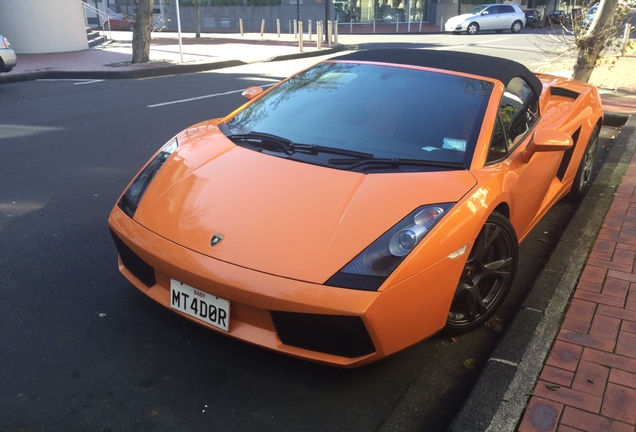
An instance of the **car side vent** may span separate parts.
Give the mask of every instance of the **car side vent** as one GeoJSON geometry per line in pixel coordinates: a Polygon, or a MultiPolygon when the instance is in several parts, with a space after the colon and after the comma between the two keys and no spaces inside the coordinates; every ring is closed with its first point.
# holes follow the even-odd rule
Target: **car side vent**
{"type": "Polygon", "coordinates": [[[271,311],[272,318],[279,337],[284,344],[314,351],[350,358],[354,358],[375,352],[375,348],[361,318],[356,316],[346,316],[311,314],[290,312],[271,311]]]}
{"type": "Polygon", "coordinates": [[[559,96],[569,98],[575,100],[579,97],[580,93],[568,89],[552,86],[554,87],[550,87],[550,92],[552,96],[559,96]]]}
{"type": "Polygon", "coordinates": [[[574,151],[577,145],[581,129],[580,127],[573,135],[572,138],[574,145],[564,152],[563,157],[559,166],[556,176],[560,181],[562,181],[571,161],[574,151]]]}
{"type": "Polygon", "coordinates": [[[115,243],[119,255],[125,268],[129,271],[146,286],[151,287],[155,285],[156,283],[154,268],[144,261],[131,249],[111,230],[110,231],[111,235],[115,243]]]}

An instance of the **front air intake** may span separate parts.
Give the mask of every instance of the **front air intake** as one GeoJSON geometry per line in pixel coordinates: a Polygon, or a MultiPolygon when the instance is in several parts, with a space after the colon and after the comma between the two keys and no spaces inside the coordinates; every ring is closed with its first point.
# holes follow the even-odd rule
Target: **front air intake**
{"type": "Polygon", "coordinates": [[[115,243],[119,255],[125,268],[131,272],[134,276],[147,286],[150,287],[154,286],[156,283],[154,268],[148,264],[133,251],[111,230],[110,231],[111,235],[115,243]]]}
{"type": "Polygon", "coordinates": [[[272,311],[271,315],[279,337],[284,344],[314,351],[350,358],[360,357],[375,352],[375,348],[361,318],[356,316],[349,316],[327,315],[272,311]]]}

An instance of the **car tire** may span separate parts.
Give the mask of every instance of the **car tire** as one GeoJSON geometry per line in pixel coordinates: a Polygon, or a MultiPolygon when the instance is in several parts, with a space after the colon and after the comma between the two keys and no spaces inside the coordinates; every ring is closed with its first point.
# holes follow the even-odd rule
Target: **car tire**
{"type": "Polygon", "coordinates": [[[585,195],[591,186],[594,164],[596,158],[596,154],[598,146],[598,138],[600,131],[599,125],[596,125],[589,139],[575,177],[573,185],[568,197],[574,200],[579,200],[585,195]]]}
{"type": "Polygon", "coordinates": [[[454,335],[468,332],[486,323],[503,303],[513,283],[518,263],[518,240],[514,229],[506,217],[497,212],[493,212],[487,220],[476,239],[468,257],[460,278],[448,315],[446,326],[444,330],[447,334],[454,335]]]}
{"type": "Polygon", "coordinates": [[[474,23],[470,23],[467,28],[467,34],[472,35],[476,34],[479,30],[479,26],[477,23],[473,22],[474,23]]]}
{"type": "Polygon", "coordinates": [[[520,32],[523,26],[523,25],[521,21],[516,21],[512,24],[511,29],[511,31],[512,33],[516,33],[520,32]]]}

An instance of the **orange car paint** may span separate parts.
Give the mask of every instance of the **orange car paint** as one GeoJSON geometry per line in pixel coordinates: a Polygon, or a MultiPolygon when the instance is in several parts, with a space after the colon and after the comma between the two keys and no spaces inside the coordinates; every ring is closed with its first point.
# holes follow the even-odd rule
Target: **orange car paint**
{"type": "MultiPolygon", "coordinates": [[[[489,215],[497,209],[508,216],[521,242],[551,206],[569,191],[579,165],[571,164],[562,181],[554,177],[564,152],[560,151],[530,152],[534,137],[559,137],[558,131],[571,136],[580,128],[572,160],[579,160],[594,126],[602,120],[602,108],[594,88],[541,74],[544,86],[557,85],[582,93],[576,102],[555,95],[541,99],[542,129],[529,132],[504,161],[486,164],[492,128],[484,127],[480,133],[470,170],[432,173],[382,174],[369,175],[330,169],[276,158],[237,147],[216,128],[217,119],[192,126],[178,135],[179,148],[151,184],[133,220],[115,206],[109,218],[109,226],[141,258],[156,269],[157,284],[149,288],[141,283],[120,263],[120,270],[135,286],[161,304],[169,308],[170,277],[231,301],[230,336],[279,352],[319,362],[347,367],[369,363],[425,339],[444,327],[457,282],[475,238],[489,215]],[[424,203],[456,202],[452,209],[388,278],[377,293],[324,286],[325,281],[406,214],[424,203]],[[269,310],[362,316],[377,352],[357,358],[341,357],[284,345],[278,340],[269,310]],[[210,237],[218,231],[233,239],[211,249],[209,245],[210,237]],[[226,204],[238,210],[229,215],[220,211],[226,204]],[[187,248],[167,240],[176,235],[187,248]],[[465,252],[452,259],[447,256],[463,248],[465,252]],[[280,195],[265,194],[267,190],[280,190],[280,195]],[[294,178],[303,178],[302,184],[288,181],[294,178]],[[251,200],[243,199],[247,189],[251,200]],[[213,214],[216,226],[209,226],[213,214]]],[[[494,80],[495,88],[484,119],[485,126],[494,122],[504,86],[494,80]]],[[[263,96],[259,93],[248,104],[263,96]]]]}

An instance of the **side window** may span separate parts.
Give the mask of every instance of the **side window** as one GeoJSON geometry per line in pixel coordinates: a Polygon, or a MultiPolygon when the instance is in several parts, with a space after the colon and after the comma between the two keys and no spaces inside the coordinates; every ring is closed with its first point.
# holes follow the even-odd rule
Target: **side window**
{"type": "Polygon", "coordinates": [[[506,156],[508,148],[506,144],[506,140],[504,132],[501,123],[502,122],[497,118],[495,125],[491,142],[489,150],[487,157],[487,163],[488,163],[502,159],[506,156]]]}
{"type": "Polygon", "coordinates": [[[508,5],[500,5],[499,8],[499,13],[513,13],[515,12],[513,7],[508,5]]]}
{"type": "Polygon", "coordinates": [[[487,160],[488,162],[502,158],[501,152],[507,153],[519,143],[534,126],[538,118],[538,98],[526,82],[521,78],[517,77],[512,79],[504,91],[500,104],[498,115],[498,120],[495,126],[491,142],[490,151],[487,160]]]}

